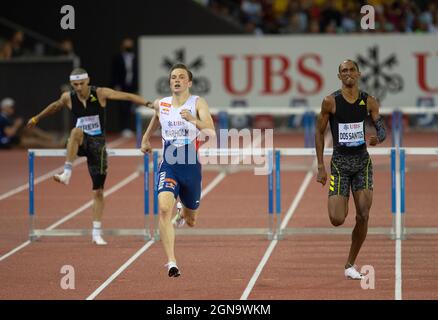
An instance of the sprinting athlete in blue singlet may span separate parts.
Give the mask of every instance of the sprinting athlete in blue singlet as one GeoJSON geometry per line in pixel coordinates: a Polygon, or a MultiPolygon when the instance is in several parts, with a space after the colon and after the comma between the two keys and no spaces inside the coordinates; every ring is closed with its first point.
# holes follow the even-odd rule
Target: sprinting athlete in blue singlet
{"type": "Polygon", "coordinates": [[[175,237],[174,226],[181,226],[186,222],[190,227],[194,226],[200,203],[202,174],[197,152],[199,144],[198,137],[200,131],[211,138],[215,135],[214,124],[205,99],[190,94],[189,90],[192,85],[192,74],[184,64],[175,64],[170,71],[170,85],[172,96],[154,100],[155,113],[143,137],[141,148],[142,152],[148,152],[152,150],[149,140],[154,131],[161,125],[163,145],[163,159],[160,165],[158,176],[159,227],[161,238],[168,260],[167,266],[169,277],[178,277],[180,273],[174,253],[174,245],[175,237]],[[174,219],[172,221],[172,212],[178,195],[182,204],[179,209],[174,219]]]}

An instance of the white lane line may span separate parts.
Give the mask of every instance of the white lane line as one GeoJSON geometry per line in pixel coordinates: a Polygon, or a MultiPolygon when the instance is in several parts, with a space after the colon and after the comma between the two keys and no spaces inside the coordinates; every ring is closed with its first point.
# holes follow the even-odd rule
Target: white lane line
{"type": "MultiPolygon", "coordinates": [[[[44,230],[52,230],[63,223],[71,219],[91,206],[93,202],[89,201],[83,205],[66,216],[56,222],[44,230]]],[[[140,176],[140,173],[134,172],[126,178],[121,181],[104,193],[105,198],[106,197],[117,191],[121,188],[140,176]]],[[[0,257],[0,261],[2,261],[13,254],[19,251],[31,243],[30,241],[26,241],[12,250],[6,254],[0,257]]]]}
{"type": "Polygon", "coordinates": [[[201,199],[204,197],[218,185],[226,176],[227,175],[223,172],[222,172],[216,176],[206,187],[201,193],[201,199]]]}
{"type": "MultiPolygon", "coordinates": [[[[271,255],[279,240],[273,239],[267,249],[264,255],[256,269],[248,284],[239,300],[247,300],[249,295],[251,292],[263,269],[271,255]]],[[[309,171],[306,175],[298,191],[291,204],[281,225],[281,229],[285,228],[292,217],[308,186],[313,176],[313,172],[309,171]]]]}
{"type": "MultiPolygon", "coordinates": [[[[0,195],[0,201],[19,193],[28,189],[28,183],[26,183],[0,195]]],[[[35,185],[40,183],[48,179],[50,179],[56,174],[60,172],[65,167],[61,166],[57,168],[36,178],[34,182],[35,185]]],[[[118,146],[127,141],[127,139],[122,137],[117,139],[113,141],[107,145],[109,148],[113,148],[118,146]]],[[[74,167],[85,162],[86,158],[82,157],[74,161],[73,167],[74,165],[74,167]]]]}
{"type": "Polygon", "coordinates": [[[143,253],[154,243],[154,239],[149,241],[129,259],[114,273],[98,288],[90,295],[85,299],[87,300],[93,300],[98,295],[114,280],[127,268],[143,253]]]}
{"type": "MultiPolygon", "coordinates": [[[[47,228],[46,230],[52,230],[59,226],[60,225],[71,219],[86,209],[92,206],[93,202],[91,199],[90,201],[85,204],[58,221],[47,228]]],[[[141,175],[140,174],[140,173],[136,171],[118,183],[108,190],[109,191],[104,192],[104,196],[107,197],[113,193],[117,191],[134,180],[141,175]]]]}
{"type": "MultiPolygon", "coordinates": [[[[270,257],[279,240],[273,239],[267,249],[249,282],[242,295],[239,300],[247,300],[249,295],[251,292],[263,269],[270,257]]],[[[292,217],[308,186],[313,176],[313,169],[308,171],[304,179],[285,216],[279,229],[284,229],[287,225],[292,217]]],[[[332,143],[331,137],[328,132],[325,137],[325,147],[332,143]]],[[[313,163],[312,168],[316,165],[316,158],[313,163]]]]}
{"type": "Polygon", "coordinates": [[[283,220],[280,228],[284,230],[295,212],[296,208],[297,208],[299,203],[304,195],[307,188],[310,183],[313,176],[313,172],[312,171],[308,171],[299,189],[295,198],[294,199],[283,220]]]}
{"type": "Polygon", "coordinates": [[[0,257],[0,262],[12,255],[18,251],[22,249],[31,243],[32,242],[28,240],[7,253],[7,254],[4,255],[0,257]]]}
{"type": "Polygon", "coordinates": [[[247,300],[249,295],[251,292],[263,269],[271,255],[274,249],[278,242],[279,241],[275,239],[273,240],[272,240],[267,249],[265,253],[255,271],[249,282],[242,295],[239,300],[247,300]]]}
{"type": "MultiPolygon", "coordinates": [[[[91,300],[95,299],[97,295],[98,295],[113,281],[137,259],[142,254],[149,248],[151,247],[154,242],[153,239],[147,243],[139,250],[114,273],[98,288],[89,296],[85,300],[91,300]]],[[[201,199],[207,195],[211,191],[225,178],[226,174],[222,172],[215,177],[206,187],[201,194],[201,199]]]]}
{"type": "Polygon", "coordinates": [[[401,265],[402,259],[402,240],[398,239],[396,241],[395,239],[396,245],[396,249],[395,247],[396,252],[395,271],[395,300],[402,300],[402,269],[401,265]]]}

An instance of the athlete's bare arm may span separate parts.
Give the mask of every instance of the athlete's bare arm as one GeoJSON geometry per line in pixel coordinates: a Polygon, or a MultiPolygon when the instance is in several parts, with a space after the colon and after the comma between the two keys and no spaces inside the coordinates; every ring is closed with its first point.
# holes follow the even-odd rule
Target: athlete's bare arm
{"type": "Polygon", "coordinates": [[[71,109],[71,102],[70,93],[68,92],[64,92],[59,99],[51,103],[38,114],[34,116],[28,121],[27,126],[29,128],[33,127],[42,119],[57,112],[63,108],[63,107],[67,107],[71,109]]]}
{"type": "Polygon", "coordinates": [[[376,135],[374,135],[370,136],[369,141],[370,146],[374,146],[384,141],[386,137],[386,131],[384,126],[383,119],[380,115],[379,112],[379,104],[376,98],[372,96],[368,96],[367,103],[368,109],[374,125],[376,129],[376,135]]]}
{"type": "Polygon", "coordinates": [[[149,153],[153,150],[150,143],[150,139],[154,132],[158,129],[160,125],[159,118],[159,101],[158,99],[153,102],[153,106],[155,110],[155,113],[150,122],[147,129],[142,138],[141,147],[141,151],[144,153],[149,153]]]}
{"type": "Polygon", "coordinates": [[[323,157],[324,149],[324,137],[325,133],[329,120],[330,114],[334,112],[335,102],[333,96],[328,96],[324,98],[321,106],[321,110],[317,118],[316,126],[315,139],[315,144],[318,166],[317,182],[319,182],[323,185],[325,185],[327,178],[327,174],[325,169],[323,157]]]}
{"type": "Polygon", "coordinates": [[[106,100],[115,100],[130,101],[135,104],[140,105],[147,106],[145,107],[153,108],[153,103],[150,101],[145,100],[144,98],[136,94],[129,93],[121,91],[119,91],[108,88],[102,87],[104,88],[98,88],[97,91],[98,97],[101,102],[102,100],[102,105],[105,106],[106,104],[106,100]]]}

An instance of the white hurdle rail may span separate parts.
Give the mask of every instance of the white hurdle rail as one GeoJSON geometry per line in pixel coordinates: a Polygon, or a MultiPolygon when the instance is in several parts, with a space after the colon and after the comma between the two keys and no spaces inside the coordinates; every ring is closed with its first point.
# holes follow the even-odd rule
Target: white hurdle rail
{"type": "MultiPolygon", "coordinates": [[[[151,163],[149,163],[149,154],[144,154],[138,149],[107,149],[107,153],[109,157],[144,157],[144,163],[143,167],[144,175],[144,215],[145,219],[144,228],[138,229],[103,229],[103,235],[124,236],[142,236],[146,241],[152,238],[157,242],[160,238],[158,227],[158,195],[157,184],[159,164],[159,158],[162,154],[162,149],[153,149],[152,154],[153,158],[151,163]],[[153,226],[149,222],[150,218],[149,213],[149,180],[150,172],[153,176],[153,226]],[[153,167],[153,171],[149,169],[153,167]]],[[[66,149],[30,149],[28,152],[29,174],[29,239],[33,241],[43,236],[50,236],[54,237],[59,236],[83,236],[92,234],[92,229],[35,229],[35,201],[34,178],[35,175],[34,162],[35,157],[66,157],[66,149]]],[[[198,228],[194,229],[180,229],[176,230],[176,235],[192,235],[197,236],[210,235],[265,235],[269,238],[272,238],[272,230],[269,228],[211,228],[205,229],[198,228]]],[[[257,155],[272,156],[272,149],[248,148],[241,149],[200,149],[198,155],[208,157],[221,157],[226,156],[237,157],[240,162],[242,157],[253,156],[257,155]]],[[[272,204],[273,198],[273,188],[268,191],[268,202],[272,204]]],[[[268,186],[270,181],[272,184],[272,170],[268,177],[268,186]]],[[[269,210],[272,210],[272,205],[269,203],[269,210]]],[[[273,216],[271,211],[269,217],[273,216]]]]}
{"type": "MultiPolygon", "coordinates": [[[[35,157],[66,157],[66,149],[29,149],[28,152],[29,176],[29,238],[32,242],[43,236],[78,236],[91,235],[92,231],[91,229],[56,229],[51,228],[43,229],[35,229],[35,190],[34,179],[35,175],[34,162],[35,157]]],[[[151,233],[149,221],[149,154],[142,155],[144,154],[138,149],[107,149],[108,156],[113,157],[143,157],[144,187],[143,191],[144,203],[144,228],[138,229],[103,229],[103,235],[128,236],[142,236],[146,241],[151,239],[151,233]]]]}
{"type": "MultiPolygon", "coordinates": [[[[396,170],[397,156],[397,152],[396,148],[371,147],[367,149],[370,156],[386,156],[390,157],[391,169],[391,195],[393,219],[393,228],[370,228],[369,233],[372,234],[382,234],[390,236],[393,239],[397,239],[402,238],[403,228],[397,228],[396,222],[401,213],[397,204],[401,201],[396,194],[400,184],[400,180],[396,170]]],[[[284,235],[315,234],[348,234],[352,232],[349,228],[328,228],[281,228],[278,219],[277,221],[277,229],[276,233],[280,238],[284,235]]],[[[276,171],[281,172],[280,163],[281,156],[316,156],[316,150],[313,148],[276,148],[276,171]]],[[[327,156],[332,155],[334,149],[330,148],[324,148],[324,155],[327,156]]],[[[277,186],[276,202],[279,206],[281,190],[279,191],[277,186]]]]}
{"type": "MultiPolygon", "coordinates": [[[[224,156],[239,157],[262,155],[267,157],[269,170],[267,176],[268,224],[268,228],[207,228],[203,229],[197,228],[185,228],[176,230],[177,235],[207,236],[218,235],[265,235],[269,239],[281,239],[283,235],[332,234],[351,234],[351,228],[293,228],[281,227],[281,156],[288,156],[292,157],[301,156],[315,157],[316,153],[315,148],[254,148],[232,149],[213,149],[201,148],[198,152],[200,156],[208,156],[219,157],[224,156]],[[274,216],[274,196],[275,198],[275,219],[274,216]]],[[[405,160],[406,156],[425,155],[438,156],[438,148],[391,148],[371,147],[367,149],[371,156],[389,156],[391,168],[391,196],[392,228],[370,228],[368,233],[373,234],[387,235],[396,240],[406,240],[406,235],[415,234],[438,234],[438,228],[405,228],[404,223],[405,199],[405,176],[406,170],[405,160]]],[[[104,234],[120,236],[124,235],[141,236],[148,240],[152,238],[159,241],[158,223],[158,207],[157,176],[159,158],[162,154],[162,149],[154,149],[152,153],[153,160],[150,165],[149,154],[143,155],[139,149],[106,149],[109,157],[144,157],[144,211],[145,221],[144,228],[138,229],[103,229],[104,234]],[[152,227],[149,223],[149,178],[151,172],[153,176],[153,215],[154,223],[152,227]],[[152,173],[150,167],[154,168],[152,173]]],[[[34,193],[34,157],[66,157],[66,149],[30,149],[28,153],[29,159],[29,215],[30,219],[29,236],[32,241],[42,236],[76,236],[91,235],[91,229],[47,229],[43,230],[34,228],[35,218],[34,193]]],[[[333,148],[324,148],[324,155],[332,155],[333,148]]],[[[311,170],[316,171],[315,164],[311,170]]]]}
{"type": "MultiPolygon", "coordinates": [[[[406,158],[412,156],[438,156],[438,148],[425,148],[403,147],[391,148],[371,147],[367,149],[371,156],[390,156],[391,166],[391,198],[392,228],[369,228],[369,234],[387,235],[394,240],[406,240],[409,235],[422,234],[438,234],[438,228],[430,227],[426,226],[422,227],[409,227],[405,226],[405,199],[406,181],[405,177],[406,173],[406,158]]],[[[346,228],[330,228],[330,230],[322,228],[286,228],[282,229],[278,228],[276,232],[280,237],[284,234],[290,235],[311,234],[350,234],[352,229],[346,228]]],[[[275,152],[285,156],[304,156],[302,155],[312,156],[316,155],[315,149],[303,148],[276,148],[275,152]]],[[[324,151],[324,155],[331,155],[333,150],[327,147],[324,151]]],[[[276,163],[276,171],[279,171],[279,159],[276,163]]],[[[279,194],[277,190],[277,197],[276,201],[279,202],[279,194]]]]}

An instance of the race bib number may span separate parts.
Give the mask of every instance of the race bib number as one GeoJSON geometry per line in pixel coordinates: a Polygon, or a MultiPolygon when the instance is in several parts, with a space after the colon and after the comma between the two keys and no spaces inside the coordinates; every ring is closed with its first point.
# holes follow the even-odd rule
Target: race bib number
{"type": "Polygon", "coordinates": [[[177,147],[183,146],[189,144],[194,140],[196,139],[196,131],[188,129],[189,128],[178,128],[180,129],[170,130],[164,130],[164,134],[165,140],[171,142],[171,144],[177,147]]]}
{"type": "Polygon", "coordinates": [[[76,127],[82,129],[84,133],[93,136],[97,135],[101,135],[102,133],[99,117],[100,116],[96,115],[94,116],[90,116],[77,118],[76,127]]]}
{"type": "Polygon", "coordinates": [[[357,146],[361,145],[365,143],[364,128],[364,122],[350,123],[338,123],[339,140],[339,144],[345,146],[350,147],[357,146]]]}

